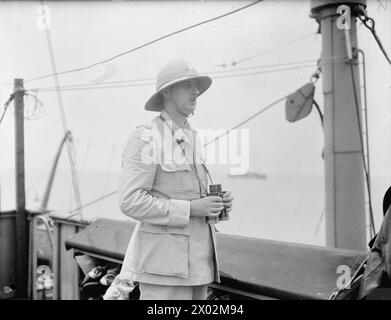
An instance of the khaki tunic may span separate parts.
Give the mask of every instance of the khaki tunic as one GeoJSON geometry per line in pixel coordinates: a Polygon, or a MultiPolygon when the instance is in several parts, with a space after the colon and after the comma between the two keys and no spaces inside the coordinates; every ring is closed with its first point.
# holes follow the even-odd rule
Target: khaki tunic
{"type": "Polygon", "coordinates": [[[204,218],[190,217],[190,200],[200,199],[200,185],[196,176],[196,172],[205,187],[201,189],[201,196],[205,196],[208,183],[205,165],[202,161],[201,144],[194,129],[182,130],[174,124],[164,110],[162,114],[167,121],[163,122],[161,118],[157,117],[150,122],[139,127],[133,132],[128,141],[122,156],[122,168],[118,196],[121,212],[138,221],[130,240],[119,277],[146,283],[165,285],[200,285],[220,281],[216,251],[215,225],[206,224],[204,218]],[[191,168],[189,162],[195,159],[197,172],[191,168]],[[180,144],[185,152],[179,147],[176,139],[181,140],[180,144]]]}

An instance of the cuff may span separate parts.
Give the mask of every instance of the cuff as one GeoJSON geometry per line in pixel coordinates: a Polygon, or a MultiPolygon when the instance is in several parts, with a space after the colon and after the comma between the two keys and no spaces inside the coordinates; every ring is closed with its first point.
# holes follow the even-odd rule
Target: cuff
{"type": "Polygon", "coordinates": [[[172,199],[170,200],[169,209],[169,219],[168,226],[177,227],[185,227],[189,224],[190,210],[190,201],[186,200],[182,200],[172,199]]]}

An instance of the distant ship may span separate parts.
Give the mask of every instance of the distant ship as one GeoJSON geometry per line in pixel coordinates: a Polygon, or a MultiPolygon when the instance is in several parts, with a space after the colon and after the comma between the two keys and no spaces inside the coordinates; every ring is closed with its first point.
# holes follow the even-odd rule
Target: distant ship
{"type": "Polygon", "coordinates": [[[244,174],[229,174],[228,176],[231,178],[244,178],[259,179],[263,179],[263,180],[267,178],[267,174],[258,172],[256,171],[250,171],[244,174]]]}

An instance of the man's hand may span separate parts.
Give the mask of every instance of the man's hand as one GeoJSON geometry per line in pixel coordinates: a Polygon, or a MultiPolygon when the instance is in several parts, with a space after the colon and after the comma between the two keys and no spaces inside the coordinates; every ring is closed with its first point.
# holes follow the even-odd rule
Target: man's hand
{"type": "Polygon", "coordinates": [[[224,207],[223,202],[221,197],[215,196],[209,196],[211,197],[206,197],[190,201],[191,206],[190,211],[190,215],[196,217],[216,217],[224,207]]]}
{"type": "Polygon", "coordinates": [[[234,200],[230,191],[225,191],[223,195],[223,201],[224,207],[225,207],[227,212],[230,212],[232,209],[232,201],[234,200]]]}

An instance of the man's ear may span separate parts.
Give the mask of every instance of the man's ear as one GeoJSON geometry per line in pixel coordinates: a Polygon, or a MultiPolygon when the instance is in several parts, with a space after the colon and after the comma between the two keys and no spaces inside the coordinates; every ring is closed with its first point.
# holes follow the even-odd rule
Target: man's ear
{"type": "Polygon", "coordinates": [[[166,99],[169,98],[169,89],[167,88],[168,89],[164,89],[161,93],[162,97],[166,99]]]}

